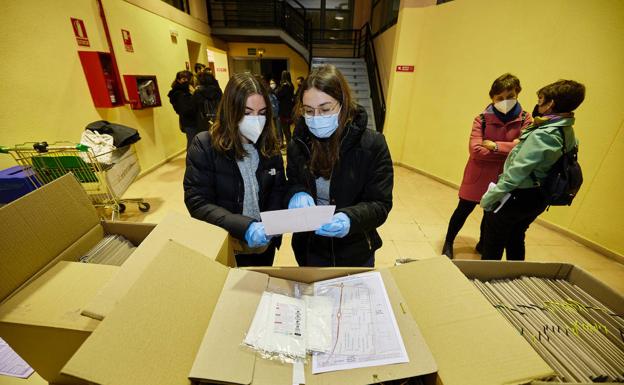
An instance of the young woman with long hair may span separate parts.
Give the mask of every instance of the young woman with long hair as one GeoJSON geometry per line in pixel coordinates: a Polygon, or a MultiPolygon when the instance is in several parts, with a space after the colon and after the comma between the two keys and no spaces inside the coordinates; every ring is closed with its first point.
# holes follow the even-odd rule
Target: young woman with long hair
{"type": "Polygon", "coordinates": [[[270,237],[266,235],[259,212],[282,208],[285,185],[284,168],[279,146],[274,129],[271,108],[266,87],[249,73],[234,74],[227,85],[217,111],[216,121],[209,132],[202,132],[195,136],[187,153],[187,166],[184,179],[185,203],[192,217],[220,226],[241,242],[235,253],[238,266],[263,265],[272,265],[276,248],[281,244],[281,237],[270,237]]]}

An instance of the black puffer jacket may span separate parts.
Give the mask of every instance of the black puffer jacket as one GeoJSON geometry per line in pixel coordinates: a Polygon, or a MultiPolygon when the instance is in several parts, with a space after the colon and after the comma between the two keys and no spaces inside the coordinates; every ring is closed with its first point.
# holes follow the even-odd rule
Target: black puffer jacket
{"type": "Polygon", "coordinates": [[[214,85],[205,86],[201,85],[196,88],[196,89],[191,98],[193,107],[195,111],[196,121],[196,125],[199,131],[207,131],[210,127],[208,120],[204,115],[204,104],[206,100],[209,106],[213,106],[212,111],[205,111],[216,116],[216,110],[222,96],[222,91],[218,86],[214,85]]]}
{"type": "MultiPolygon", "coordinates": [[[[185,203],[192,217],[218,226],[226,230],[237,239],[244,241],[244,235],[249,225],[254,219],[241,214],[243,210],[244,192],[244,183],[233,153],[225,155],[216,151],[211,144],[211,138],[209,132],[201,132],[195,136],[187,153],[186,168],[183,185],[185,196],[185,203]]],[[[281,209],[285,190],[285,181],[283,160],[280,154],[267,159],[259,152],[259,163],[256,175],[259,187],[259,206],[261,211],[265,211],[281,209]]],[[[278,236],[273,242],[278,246],[282,239],[278,236]]]]}
{"type": "Polygon", "coordinates": [[[189,127],[193,128],[197,128],[195,107],[192,102],[192,95],[190,92],[188,83],[176,83],[169,92],[168,95],[170,101],[175,111],[179,115],[180,129],[184,132],[185,128],[189,127]]]}
{"type": "MultiPolygon", "coordinates": [[[[384,223],[392,207],[393,171],[392,161],[384,136],[372,130],[367,129],[367,116],[363,107],[358,107],[355,118],[347,127],[341,144],[339,161],[333,168],[330,187],[330,203],[336,206],[336,211],[345,213],[350,219],[351,223],[349,234],[343,238],[334,238],[318,236],[311,232],[293,234],[292,245],[299,265],[342,266],[362,266],[374,256],[374,251],[381,247],[382,241],[376,229],[384,223]]],[[[316,202],[316,189],[315,178],[309,169],[311,135],[302,118],[297,123],[293,139],[290,143],[288,149],[287,175],[289,188],[284,201],[285,206],[296,192],[304,191],[313,196],[316,202]]]]}

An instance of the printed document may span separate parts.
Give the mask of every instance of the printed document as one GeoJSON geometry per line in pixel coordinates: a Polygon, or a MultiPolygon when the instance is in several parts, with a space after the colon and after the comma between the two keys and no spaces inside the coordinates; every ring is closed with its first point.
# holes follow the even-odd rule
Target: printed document
{"type": "Polygon", "coordinates": [[[287,233],[291,233],[317,230],[322,225],[330,222],[335,211],[335,206],[331,205],[325,205],[321,206],[314,206],[295,209],[268,211],[260,213],[265,229],[267,235],[277,235],[287,233]]]}
{"type": "Polygon", "coordinates": [[[35,371],[22,359],[17,355],[5,341],[0,338],[0,375],[5,375],[20,378],[27,378],[35,371]]]}
{"type": "Polygon", "coordinates": [[[332,324],[332,345],[328,353],[315,354],[312,359],[312,374],[341,370],[382,365],[409,362],[406,351],[382,278],[379,272],[370,272],[314,283],[314,296],[326,296],[333,301],[332,324]]]}

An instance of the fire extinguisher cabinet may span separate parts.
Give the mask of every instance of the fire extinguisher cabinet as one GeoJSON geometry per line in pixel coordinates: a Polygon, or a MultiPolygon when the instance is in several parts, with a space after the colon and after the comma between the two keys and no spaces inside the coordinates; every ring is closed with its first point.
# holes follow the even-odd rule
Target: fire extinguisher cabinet
{"type": "Polygon", "coordinates": [[[78,51],[79,55],[95,108],[111,108],[123,105],[122,90],[113,69],[112,59],[110,53],[90,51],[78,51]]]}
{"type": "Polygon", "coordinates": [[[150,75],[123,75],[129,101],[132,109],[143,109],[161,106],[161,100],[156,76],[150,75]]]}

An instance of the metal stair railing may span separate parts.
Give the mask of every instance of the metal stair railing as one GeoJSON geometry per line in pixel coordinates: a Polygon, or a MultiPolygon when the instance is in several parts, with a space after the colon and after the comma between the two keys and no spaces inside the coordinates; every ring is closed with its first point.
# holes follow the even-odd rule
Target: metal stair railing
{"type": "Polygon", "coordinates": [[[309,22],[305,8],[296,0],[207,0],[209,25],[213,28],[277,28],[286,32],[294,39],[305,47],[309,47],[309,22]]]}

